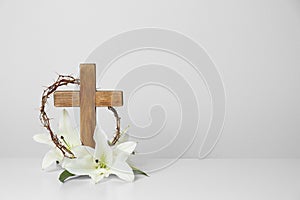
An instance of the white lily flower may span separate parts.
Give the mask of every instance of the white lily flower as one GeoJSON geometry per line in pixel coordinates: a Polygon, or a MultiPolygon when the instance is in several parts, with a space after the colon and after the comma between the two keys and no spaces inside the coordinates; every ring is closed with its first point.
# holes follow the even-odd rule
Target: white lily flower
{"type": "MultiPolygon", "coordinates": [[[[82,144],[81,143],[77,130],[71,125],[71,120],[67,111],[64,109],[60,118],[58,134],[57,135],[60,141],[70,150],[75,147],[82,144]]],[[[61,163],[64,157],[62,153],[55,145],[52,141],[50,135],[48,134],[36,134],[38,135],[34,135],[33,139],[37,142],[49,145],[51,148],[45,155],[42,162],[42,169],[49,167],[52,163],[56,162],[61,163]]]]}
{"type": "Polygon", "coordinates": [[[107,177],[111,174],[114,174],[120,178],[126,181],[134,181],[134,176],[133,171],[126,161],[131,153],[133,152],[136,146],[136,142],[125,142],[118,145],[114,147],[109,146],[108,143],[107,137],[104,132],[100,130],[96,127],[94,134],[95,145],[95,149],[85,146],[78,146],[72,149],[72,151],[75,155],[75,159],[66,158],[63,160],[62,167],[74,174],[79,175],[87,175],[91,177],[95,184],[105,177],[107,177]]]}

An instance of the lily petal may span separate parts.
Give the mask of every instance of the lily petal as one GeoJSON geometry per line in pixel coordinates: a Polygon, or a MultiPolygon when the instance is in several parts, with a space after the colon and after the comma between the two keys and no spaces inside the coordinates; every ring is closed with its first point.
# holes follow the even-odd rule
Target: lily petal
{"type": "Polygon", "coordinates": [[[75,146],[81,145],[81,144],[78,132],[77,131],[75,128],[73,128],[70,117],[67,111],[67,110],[64,109],[60,118],[59,125],[59,136],[63,136],[70,146],[70,148],[74,147],[75,146]]]}
{"type": "Polygon", "coordinates": [[[120,144],[116,147],[117,149],[123,151],[124,153],[131,154],[134,150],[137,144],[138,143],[131,141],[127,141],[129,142],[124,142],[120,144]]]}
{"type": "Polygon", "coordinates": [[[92,148],[88,146],[78,146],[71,149],[71,150],[74,154],[76,158],[78,158],[91,157],[91,156],[93,157],[95,150],[92,148]]]}
{"type": "Polygon", "coordinates": [[[46,134],[37,134],[33,136],[34,141],[39,142],[37,143],[47,144],[51,146],[55,146],[52,141],[50,135],[46,134]]]}
{"type": "Polygon", "coordinates": [[[129,141],[131,142],[125,142],[120,144],[114,149],[113,154],[113,163],[116,162],[126,162],[131,153],[133,152],[136,146],[136,142],[129,141]]]}
{"type": "Polygon", "coordinates": [[[53,163],[57,161],[62,162],[63,158],[63,154],[58,150],[60,149],[54,148],[53,148],[47,152],[44,157],[42,163],[42,169],[44,169],[48,167],[53,163]]]}
{"type": "Polygon", "coordinates": [[[112,162],[112,153],[113,155],[112,149],[108,144],[107,136],[105,134],[103,130],[101,130],[101,128],[97,126],[95,129],[94,135],[95,145],[95,149],[94,158],[96,159],[100,159],[98,160],[103,161],[107,164],[105,165],[111,166],[112,162]]]}
{"type": "Polygon", "coordinates": [[[70,172],[77,175],[88,175],[92,173],[95,169],[94,161],[92,156],[86,156],[82,158],[69,159],[71,158],[66,158],[63,160],[62,167],[69,171],[70,172]]]}
{"type": "Polygon", "coordinates": [[[89,174],[89,175],[95,184],[102,180],[104,178],[104,174],[94,173],[93,173],[89,174]]]}
{"type": "Polygon", "coordinates": [[[132,170],[130,166],[125,162],[115,162],[112,168],[111,169],[111,173],[116,175],[120,178],[126,181],[132,182],[134,179],[134,175],[132,170]]]}

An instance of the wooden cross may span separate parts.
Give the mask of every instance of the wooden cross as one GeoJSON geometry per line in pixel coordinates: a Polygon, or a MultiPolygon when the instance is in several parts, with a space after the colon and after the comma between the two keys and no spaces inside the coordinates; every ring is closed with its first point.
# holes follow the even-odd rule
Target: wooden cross
{"type": "Polygon", "coordinates": [[[95,64],[80,64],[80,91],[56,91],[54,94],[54,105],[57,107],[80,107],[80,137],[82,144],[91,147],[95,147],[95,143],[93,139],[94,130],[96,125],[96,107],[121,106],[123,105],[123,91],[96,91],[96,68],[95,64]]]}

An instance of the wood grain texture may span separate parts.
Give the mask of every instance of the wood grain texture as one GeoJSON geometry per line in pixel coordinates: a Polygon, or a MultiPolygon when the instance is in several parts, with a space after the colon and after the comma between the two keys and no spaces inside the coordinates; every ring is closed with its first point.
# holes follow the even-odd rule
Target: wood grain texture
{"type": "Polygon", "coordinates": [[[124,105],[123,104],[123,92],[121,91],[97,91],[96,94],[95,99],[96,107],[103,107],[112,106],[116,107],[124,105]]]}
{"type": "Polygon", "coordinates": [[[80,100],[79,102],[80,96],[79,91],[58,91],[54,92],[54,106],[57,107],[79,107],[80,105],[80,100]]]}
{"type": "Polygon", "coordinates": [[[80,67],[80,101],[79,99],[80,105],[80,135],[81,141],[84,145],[89,146],[94,148],[95,147],[95,143],[93,139],[94,130],[96,125],[96,110],[95,105],[96,83],[96,68],[95,64],[81,64],[80,67]]]}
{"type": "MultiPolygon", "coordinates": [[[[96,91],[95,100],[95,106],[98,107],[103,107],[112,106],[116,107],[124,105],[123,104],[123,92],[121,91],[96,91]]],[[[80,105],[80,96],[79,91],[56,91],[54,94],[54,105],[57,107],[79,107],[80,105]]]]}

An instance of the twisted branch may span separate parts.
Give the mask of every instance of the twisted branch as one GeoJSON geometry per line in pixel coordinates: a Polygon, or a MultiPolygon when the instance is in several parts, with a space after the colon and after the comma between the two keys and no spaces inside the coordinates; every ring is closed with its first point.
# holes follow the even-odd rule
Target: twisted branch
{"type": "Polygon", "coordinates": [[[121,119],[118,114],[115,108],[114,108],[110,106],[108,106],[108,109],[114,113],[114,116],[116,120],[116,133],[111,143],[111,145],[115,145],[119,139],[121,135],[120,134],[120,119],[121,119]]]}
{"type": "Polygon", "coordinates": [[[40,120],[42,124],[48,131],[50,135],[53,142],[56,146],[63,154],[66,157],[70,158],[74,158],[75,157],[73,153],[65,146],[63,144],[58,138],[56,134],[52,131],[50,124],[50,120],[47,114],[46,113],[45,109],[47,102],[48,98],[55,92],[58,87],[63,86],[70,84],[80,85],[80,80],[75,78],[71,76],[59,75],[57,79],[53,84],[48,87],[43,91],[41,104],[40,111],[40,120]]]}

